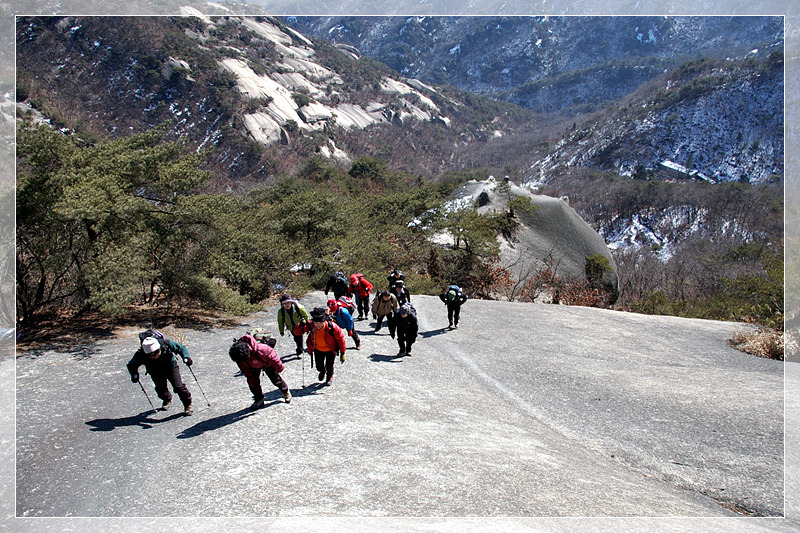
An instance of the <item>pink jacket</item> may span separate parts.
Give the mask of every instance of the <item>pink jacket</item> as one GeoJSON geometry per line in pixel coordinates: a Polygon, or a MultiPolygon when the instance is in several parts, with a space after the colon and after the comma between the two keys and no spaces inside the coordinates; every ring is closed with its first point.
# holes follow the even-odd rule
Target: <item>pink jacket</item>
{"type": "Polygon", "coordinates": [[[284,370],[284,366],[281,360],[273,348],[266,344],[257,342],[251,335],[244,335],[239,340],[248,343],[250,350],[250,356],[245,362],[236,362],[240,369],[245,376],[252,372],[259,373],[263,368],[272,367],[279,373],[284,370]]]}

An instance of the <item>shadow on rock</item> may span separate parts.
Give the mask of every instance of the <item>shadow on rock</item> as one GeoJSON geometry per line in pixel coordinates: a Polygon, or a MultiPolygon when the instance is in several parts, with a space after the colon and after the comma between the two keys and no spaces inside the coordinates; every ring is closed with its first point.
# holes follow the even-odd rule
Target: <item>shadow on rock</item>
{"type": "Polygon", "coordinates": [[[156,413],[151,410],[149,410],[134,416],[113,419],[109,418],[96,419],[86,422],[87,425],[91,426],[90,431],[100,431],[107,432],[118,428],[130,426],[139,426],[145,429],[152,428],[154,424],[166,422],[184,416],[181,412],[176,413],[164,418],[149,418],[156,413]]]}
{"type": "Polygon", "coordinates": [[[238,411],[209,419],[203,421],[182,431],[176,438],[182,439],[196,437],[208,431],[213,431],[237,422],[255,414],[255,412],[249,406],[238,411]]]}
{"type": "Polygon", "coordinates": [[[368,358],[373,361],[378,362],[387,362],[394,363],[399,362],[402,358],[406,357],[406,354],[400,355],[389,355],[375,354],[371,354],[368,358]]]}
{"type": "Polygon", "coordinates": [[[419,335],[423,338],[427,338],[437,336],[446,333],[448,330],[448,328],[444,327],[439,329],[425,332],[420,332],[419,335]]]}
{"type": "Polygon", "coordinates": [[[291,354],[283,356],[280,357],[281,361],[285,363],[291,361],[296,360],[300,360],[302,359],[302,355],[298,355],[294,353],[291,354]]]}

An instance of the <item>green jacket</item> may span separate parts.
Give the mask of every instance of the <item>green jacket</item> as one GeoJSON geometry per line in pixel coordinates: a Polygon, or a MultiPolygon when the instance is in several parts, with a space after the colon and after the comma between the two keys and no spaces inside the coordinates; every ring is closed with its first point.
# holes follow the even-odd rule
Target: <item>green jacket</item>
{"type": "Polygon", "coordinates": [[[310,321],[310,316],[309,314],[302,304],[294,303],[288,312],[282,305],[278,312],[278,326],[280,335],[283,336],[286,328],[288,328],[289,332],[291,333],[295,325],[303,321],[310,321]]]}

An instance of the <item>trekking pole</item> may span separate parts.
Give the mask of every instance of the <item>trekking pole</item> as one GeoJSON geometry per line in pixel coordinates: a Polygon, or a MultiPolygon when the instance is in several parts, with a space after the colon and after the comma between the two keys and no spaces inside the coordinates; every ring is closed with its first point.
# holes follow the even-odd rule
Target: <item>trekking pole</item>
{"type": "Polygon", "coordinates": [[[203,395],[206,401],[208,406],[211,407],[211,405],[207,398],[194,373],[191,367],[187,365],[187,367],[190,371],[194,378],[198,387],[203,395]]]}
{"type": "Polygon", "coordinates": [[[305,358],[304,358],[301,353],[302,365],[302,387],[305,388],[305,381],[304,383],[305,375],[305,358]]]}
{"type": "Polygon", "coordinates": [[[139,384],[141,388],[152,408],[154,413],[157,413],[157,411],[149,397],[147,393],[140,380],[137,380],[138,385],[139,384]]]}

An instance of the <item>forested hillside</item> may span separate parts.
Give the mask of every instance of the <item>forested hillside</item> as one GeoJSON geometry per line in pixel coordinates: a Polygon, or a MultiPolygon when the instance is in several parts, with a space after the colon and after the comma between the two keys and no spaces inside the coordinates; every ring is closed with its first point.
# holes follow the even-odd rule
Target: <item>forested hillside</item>
{"type": "MultiPolygon", "coordinates": [[[[130,305],[193,301],[232,312],[245,312],[279,291],[319,288],[332,270],[359,271],[380,281],[392,265],[404,269],[416,291],[432,293],[454,280],[479,297],[500,298],[509,282],[510,265],[501,263],[499,250],[525,222],[516,202],[496,212],[478,213],[473,205],[445,209],[447,196],[468,180],[495,177],[566,199],[614,249],[620,275],[620,308],[779,325],[782,317],[782,133],[782,112],[774,112],[783,88],[780,50],[747,57],[693,61],[658,77],[608,108],[573,116],[536,114],[515,104],[409,78],[345,45],[304,36],[275,18],[206,17],[23,17],[18,20],[18,319],[29,322],[57,309],[121,313],[130,305]],[[710,174],[710,180],[664,174],[658,164],[665,158],[688,153],[689,169],[700,171],[719,154],[747,171],[710,174]],[[755,121],[750,111],[727,113],[735,101],[758,107],[755,121]],[[435,243],[442,231],[454,237],[449,245],[435,243]]],[[[581,298],[576,303],[606,303],[616,298],[581,298]]],[[[586,277],[569,283],[592,283],[588,261],[586,277]]]]}

